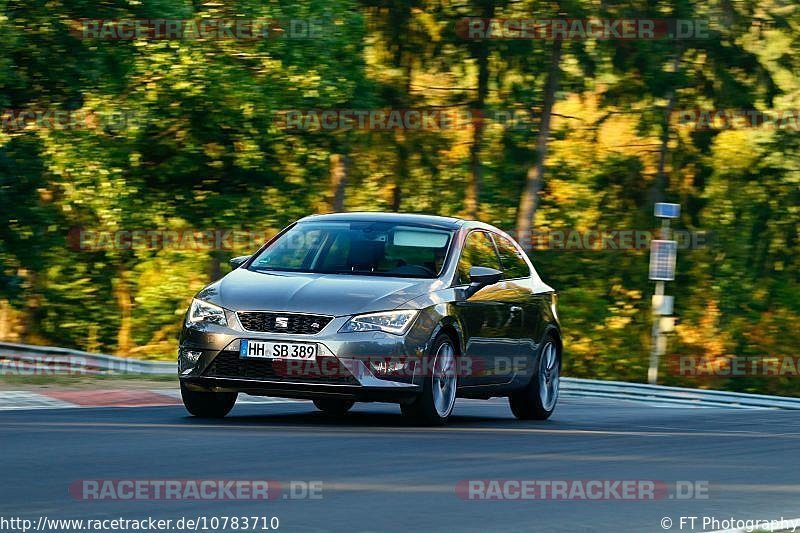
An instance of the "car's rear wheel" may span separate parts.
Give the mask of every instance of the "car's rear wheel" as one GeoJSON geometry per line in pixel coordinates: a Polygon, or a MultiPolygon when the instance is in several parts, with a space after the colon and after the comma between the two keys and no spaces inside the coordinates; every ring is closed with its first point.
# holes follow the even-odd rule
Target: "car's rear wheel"
{"type": "Polygon", "coordinates": [[[203,418],[221,418],[227,415],[233,407],[239,394],[235,392],[208,392],[194,391],[187,388],[185,384],[181,382],[181,395],[184,405],[189,413],[195,416],[203,418]]]}
{"type": "Polygon", "coordinates": [[[355,402],[350,400],[324,398],[322,399],[317,399],[313,400],[314,405],[321,411],[329,415],[335,416],[339,416],[343,415],[351,409],[355,402]]]}
{"type": "Polygon", "coordinates": [[[559,392],[561,361],[560,349],[556,339],[549,334],[542,348],[537,363],[536,370],[529,384],[523,389],[512,394],[509,398],[509,402],[512,412],[518,419],[527,420],[545,420],[551,416],[556,406],[559,392]]]}
{"type": "Polygon", "coordinates": [[[453,341],[449,335],[442,333],[436,337],[432,346],[432,352],[425,373],[422,392],[415,399],[412,403],[401,404],[402,413],[418,422],[428,425],[440,425],[445,423],[451,414],[455,404],[457,388],[457,374],[456,370],[457,356],[453,341]]]}

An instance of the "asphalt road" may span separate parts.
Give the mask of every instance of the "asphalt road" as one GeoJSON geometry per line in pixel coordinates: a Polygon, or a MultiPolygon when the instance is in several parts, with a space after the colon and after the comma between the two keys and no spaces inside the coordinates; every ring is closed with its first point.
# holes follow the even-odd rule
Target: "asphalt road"
{"type": "Polygon", "coordinates": [[[400,417],[397,406],[385,404],[358,405],[343,419],[328,419],[306,402],[237,406],[226,420],[209,422],[188,417],[180,406],[130,409],[74,409],[0,412],[0,517],[47,518],[172,518],[206,516],[278,516],[281,531],[662,531],[661,519],[673,519],[672,531],[680,531],[679,516],[755,519],[800,518],[800,411],[669,408],[586,398],[562,398],[555,416],[548,422],[521,422],[512,418],[505,401],[459,401],[452,421],[446,428],[415,428],[400,417]],[[278,499],[271,501],[83,501],[69,494],[70,484],[84,479],[264,479],[281,481],[285,492],[288,481],[322,481],[322,499],[278,499]],[[671,495],[654,501],[630,500],[477,501],[460,498],[454,489],[460,481],[477,479],[578,480],[655,480],[667,482],[671,495]],[[674,481],[708,482],[708,499],[677,499],[673,490],[674,481]]]}

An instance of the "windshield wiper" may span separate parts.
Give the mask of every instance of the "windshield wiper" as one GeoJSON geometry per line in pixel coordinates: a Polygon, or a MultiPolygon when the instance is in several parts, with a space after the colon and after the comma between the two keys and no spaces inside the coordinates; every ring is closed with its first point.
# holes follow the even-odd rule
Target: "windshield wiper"
{"type": "Polygon", "coordinates": [[[336,271],[332,271],[320,272],[325,274],[342,275],[360,275],[378,277],[394,277],[403,278],[426,279],[432,279],[432,277],[420,276],[421,275],[404,274],[388,272],[380,272],[363,270],[340,270],[336,271]]]}
{"type": "Polygon", "coordinates": [[[369,270],[334,270],[332,271],[325,271],[320,273],[339,275],[337,274],[356,275],[368,275],[379,276],[383,274],[381,273],[369,270]]]}

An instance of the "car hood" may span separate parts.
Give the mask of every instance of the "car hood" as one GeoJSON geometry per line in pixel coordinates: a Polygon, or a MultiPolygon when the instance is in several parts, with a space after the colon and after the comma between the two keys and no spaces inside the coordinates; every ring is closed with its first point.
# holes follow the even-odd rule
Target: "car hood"
{"type": "Polygon", "coordinates": [[[332,274],[317,274],[274,272],[255,272],[240,267],[199,293],[197,297],[234,311],[263,310],[310,313],[340,316],[394,309],[410,300],[440,287],[444,283],[439,280],[427,280],[332,274]]]}

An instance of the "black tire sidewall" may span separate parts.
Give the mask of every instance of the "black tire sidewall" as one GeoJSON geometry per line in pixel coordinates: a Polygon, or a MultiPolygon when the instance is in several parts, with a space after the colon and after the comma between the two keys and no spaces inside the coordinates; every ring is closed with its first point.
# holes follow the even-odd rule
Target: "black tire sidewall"
{"type": "Polygon", "coordinates": [[[239,394],[235,392],[202,392],[190,390],[182,381],[180,387],[182,400],[184,405],[188,412],[194,416],[202,418],[221,418],[227,415],[231,411],[239,394]]]}
{"type": "Polygon", "coordinates": [[[436,409],[433,397],[433,370],[438,351],[445,343],[450,344],[454,351],[456,368],[456,392],[458,385],[458,352],[457,345],[449,334],[441,332],[435,338],[431,345],[430,354],[427,355],[424,363],[423,390],[413,403],[400,406],[404,415],[411,416],[419,422],[428,425],[444,425],[452,414],[455,404],[455,399],[446,416],[441,416],[436,409]]]}
{"type": "Polygon", "coordinates": [[[541,401],[539,376],[545,347],[549,344],[553,345],[556,351],[557,363],[558,370],[560,378],[562,363],[562,356],[560,346],[557,340],[552,334],[548,334],[543,342],[535,361],[535,370],[528,385],[523,389],[514,393],[509,397],[509,401],[512,412],[517,418],[527,420],[545,420],[551,416],[558,404],[558,397],[550,410],[545,409],[541,401]]]}
{"type": "Polygon", "coordinates": [[[351,409],[356,402],[352,400],[329,398],[320,398],[312,400],[316,408],[324,413],[332,415],[343,415],[351,409]]]}

